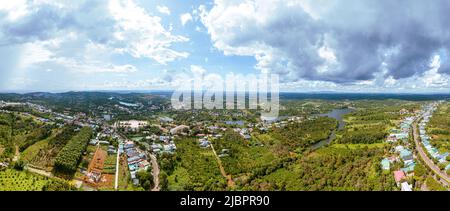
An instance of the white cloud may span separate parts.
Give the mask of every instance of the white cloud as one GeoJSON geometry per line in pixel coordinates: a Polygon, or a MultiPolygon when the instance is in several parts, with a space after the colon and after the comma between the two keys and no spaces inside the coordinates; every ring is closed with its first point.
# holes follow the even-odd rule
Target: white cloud
{"type": "Polygon", "coordinates": [[[23,50],[19,66],[19,68],[27,68],[37,63],[49,61],[54,54],[49,50],[48,50],[46,46],[46,42],[36,42],[32,43],[28,43],[23,46],[23,50]]]}
{"type": "MultiPolygon", "coordinates": [[[[255,67],[263,72],[280,73],[284,82],[301,80],[320,81],[327,81],[345,85],[362,83],[365,87],[369,82],[381,86],[396,86],[401,80],[423,74],[427,71],[426,62],[433,53],[446,50],[450,41],[449,33],[440,29],[448,28],[447,13],[449,5],[440,0],[429,4],[417,0],[407,4],[395,3],[385,0],[373,2],[367,2],[355,0],[337,0],[333,1],[319,0],[263,0],[259,1],[249,0],[235,1],[215,0],[211,7],[201,6],[196,10],[211,39],[215,48],[227,55],[248,56],[254,57],[257,63],[255,67]],[[416,36],[417,32],[425,36],[416,36]],[[400,6],[403,10],[395,10],[400,6]]],[[[450,74],[450,59],[443,60],[443,66],[435,73],[440,73],[442,77],[450,74]]]]}
{"type": "Polygon", "coordinates": [[[181,15],[180,18],[181,24],[184,26],[189,22],[193,20],[193,18],[191,14],[189,13],[185,13],[181,15]]]}
{"type": "Polygon", "coordinates": [[[423,75],[419,81],[422,81],[423,85],[424,86],[428,88],[439,88],[447,86],[450,84],[450,76],[448,75],[440,74],[438,71],[441,65],[441,60],[439,55],[435,55],[430,62],[430,70],[426,71],[423,75]]]}
{"type": "Polygon", "coordinates": [[[106,64],[102,62],[96,61],[80,61],[70,58],[64,58],[60,57],[53,60],[55,63],[65,68],[66,68],[74,73],[92,74],[101,73],[132,73],[138,71],[136,67],[132,65],[128,64],[124,65],[118,65],[106,64]]]}
{"type": "Polygon", "coordinates": [[[12,1],[1,1],[0,4],[0,12],[6,12],[7,16],[7,18],[9,21],[13,21],[18,19],[24,16],[28,13],[28,6],[26,0],[16,0],[12,1]]]}
{"type": "Polygon", "coordinates": [[[191,72],[195,75],[201,76],[203,75],[207,72],[206,69],[203,68],[203,67],[196,65],[192,65],[190,66],[191,72]]]}
{"type": "Polygon", "coordinates": [[[129,53],[136,58],[140,58],[144,57],[151,58],[162,64],[166,64],[179,58],[187,58],[190,53],[184,52],[180,52],[170,49],[172,44],[178,42],[185,42],[189,40],[187,37],[173,35],[162,26],[160,17],[148,15],[144,9],[138,6],[132,0],[115,0],[109,2],[109,9],[113,17],[116,21],[116,29],[115,36],[118,46],[125,52],[129,53]]]}
{"type": "Polygon", "coordinates": [[[170,15],[171,13],[170,9],[166,6],[161,6],[159,5],[156,7],[159,12],[163,14],[170,15]]]}

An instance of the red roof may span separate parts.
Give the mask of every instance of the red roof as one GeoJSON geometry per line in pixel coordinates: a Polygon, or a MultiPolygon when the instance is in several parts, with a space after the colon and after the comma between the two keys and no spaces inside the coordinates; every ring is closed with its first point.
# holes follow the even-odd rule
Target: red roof
{"type": "Polygon", "coordinates": [[[394,173],[394,177],[396,182],[400,182],[401,180],[405,178],[405,175],[403,171],[395,171],[394,173]]]}

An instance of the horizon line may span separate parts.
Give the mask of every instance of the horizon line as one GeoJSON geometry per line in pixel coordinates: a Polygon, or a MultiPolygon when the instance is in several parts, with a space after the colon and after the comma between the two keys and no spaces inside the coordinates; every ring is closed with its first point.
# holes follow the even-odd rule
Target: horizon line
{"type": "MultiPolygon", "coordinates": [[[[106,93],[118,93],[116,94],[124,93],[133,94],[133,93],[137,94],[141,94],[163,92],[173,92],[176,90],[161,89],[163,90],[102,90],[71,90],[49,91],[42,91],[24,90],[20,91],[18,90],[8,90],[0,91],[0,94],[15,94],[22,95],[40,93],[54,94],[77,93],[93,93],[97,92],[106,93]]],[[[279,91],[280,94],[380,94],[403,95],[450,95],[450,91],[446,92],[438,92],[434,91],[422,92],[373,92],[369,91],[363,92],[339,91],[279,91]]],[[[238,93],[241,92],[250,93],[249,91],[234,91],[238,93]]]]}

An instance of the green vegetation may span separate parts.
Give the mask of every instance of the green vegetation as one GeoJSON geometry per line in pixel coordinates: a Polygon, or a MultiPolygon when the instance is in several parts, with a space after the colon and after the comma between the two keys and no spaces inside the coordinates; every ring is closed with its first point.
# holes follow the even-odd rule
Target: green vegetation
{"type": "MultiPolygon", "coordinates": [[[[223,138],[218,140],[214,141],[214,145],[216,150],[218,154],[224,153],[226,156],[221,158],[225,171],[229,174],[236,175],[244,173],[248,173],[252,171],[256,168],[261,167],[265,165],[269,165],[277,160],[276,152],[271,150],[269,146],[267,147],[263,147],[260,145],[252,145],[252,142],[246,140],[239,134],[232,131],[228,131],[223,138]]],[[[287,153],[284,155],[287,156],[287,153]]],[[[283,152],[279,152],[280,154],[283,152]]]]}
{"type": "Polygon", "coordinates": [[[425,182],[427,186],[430,191],[446,191],[448,190],[444,187],[432,177],[430,175],[426,180],[425,182]]]}
{"type": "Polygon", "coordinates": [[[23,158],[35,167],[37,167],[51,171],[54,165],[54,161],[58,154],[61,150],[76,133],[75,130],[76,127],[70,125],[65,127],[54,132],[52,136],[47,139],[37,143],[26,150],[22,153],[24,157],[23,158]]]}
{"type": "Polygon", "coordinates": [[[170,154],[163,154],[159,159],[161,170],[160,178],[167,174],[167,184],[164,184],[164,177],[161,186],[162,190],[186,190],[184,191],[193,190],[197,191],[210,190],[224,190],[226,186],[226,179],[221,175],[217,161],[211,149],[201,149],[198,145],[197,139],[189,138],[185,138],[176,140],[177,148],[177,153],[172,155],[170,154]]]}
{"type": "Polygon", "coordinates": [[[388,131],[397,125],[400,119],[406,115],[400,114],[400,110],[404,109],[408,111],[412,111],[418,108],[419,104],[394,100],[387,100],[385,101],[359,101],[354,104],[359,109],[356,111],[345,115],[346,127],[337,133],[337,137],[334,143],[347,144],[367,144],[382,143],[388,134],[388,131]]]}
{"type": "MultiPolygon", "coordinates": [[[[161,142],[153,140],[154,135],[171,135],[177,147],[173,154],[169,153],[158,154],[160,187],[162,191],[173,190],[185,191],[226,190],[240,191],[281,190],[293,191],[302,190],[350,191],[359,190],[398,190],[391,171],[381,169],[380,162],[384,158],[393,156],[392,145],[384,141],[390,130],[398,126],[400,120],[420,108],[421,102],[384,99],[380,100],[339,100],[281,99],[280,121],[272,124],[261,122],[257,110],[196,110],[178,111],[167,108],[168,98],[144,94],[81,93],[67,93],[59,95],[48,94],[44,98],[39,95],[26,95],[26,101],[34,102],[66,115],[73,116],[78,122],[87,123],[88,119],[102,120],[104,113],[112,116],[113,120],[104,122],[112,124],[115,120],[146,120],[150,125],[136,130],[122,128],[118,131],[134,142],[142,150],[149,150],[152,144],[161,142]],[[338,108],[349,108],[354,111],[344,116],[345,127],[339,130],[337,120],[319,115],[338,108]],[[212,147],[200,148],[198,134],[207,134],[212,147]],[[186,125],[190,127],[175,137],[168,132],[177,125],[186,125]],[[171,117],[173,122],[160,123],[159,117],[171,117]],[[240,124],[226,124],[225,121],[234,121],[240,124]],[[284,117],[298,117],[291,121],[284,117]],[[244,139],[242,134],[251,135],[244,139]],[[129,102],[129,106],[119,102],[129,102]]],[[[90,128],[83,128],[55,119],[52,112],[41,113],[27,106],[13,106],[5,109],[13,112],[0,112],[0,161],[4,166],[0,172],[0,190],[44,190],[48,191],[77,190],[64,179],[85,179],[81,170],[87,169],[97,146],[87,146],[93,132],[90,128]],[[42,170],[62,178],[48,178],[30,172],[42,170]],[[38,117],[48,118],[51,123],[43,123],[38,117]]],[[[441,106],[430,122],[429,133],[433,138],[432,144],[442,151],[449,150],[450,128],[449,109],[450,103],[441,106]]],[[[154,187],[151,168],[136,173],[139,183],[133,186],[126,157],[123,153],[119,166],[119,190],[133,190],[148,191],[154,187]]],[[[417,191],[426,186],[431,190],[443,190],[442,186],[430,176],[430,170],[420,163],[416,163],[413,176],[406,179],[417,191]]],[[[101,172],[110,178],[115,173],[116,155],[107,155],[101,172]]],[[[96,132],[101,132],[99,140],[108,142],[117,148],[120,141],[110,133],[113,129],[103,131],[99,128],[96,132]]],[[[403,162],[393,162],[390,169],[395,170],[403,167],[403,162]]],[[[109,179],[107,183],[97,190],[111,190],[112,186],[109,179]]],[[[8,99],[21,101],[20,95],[8,99]]],[[[108,145],[101,145],[102,150],[108,150],[108,145]]]]}
{"type": "Polygon", "coordinates": [[[8,169],[4,171],[0,171],[0,191],[43,191],[41,190],[48,191],[56,191],[75,190],[75,188],[66,182],[62,180],[56,179],[49,179],[45,177],[36,175],[26,172],[19,171],[11,169],[8,169]]]}
{"type": "Polygon", "coordinates": [[[106,174],[115,174],[116,162],[116,160],[117,158],[115,154],[113,155],[108,155],[104,163],[103,169],[103,173],[106,174]]]}
{"type": "Polygon", "coordinates": [[[55,161],[55,173],[60,174],[69,175],[75,173],[81,158],[82,154],[86,149],[88,143],[92,135],[92,130],[88,127],[83,127],[77,135],[75,135],[59,153],[55,161]]]}
{"type": "Polygon", "coordinates": [[[246,181],[242,186],[242,190],[344,190],[395,190],[395,184],[392,175],[383,173],[379,166],[379,162],[383,153],[384,149],[376,148],[369,148],[347,149],[341,148],[330,147],[320,149],[283,168],[281,168],[270,174],[256,178],[250,181],[246,181]]]}
{"type": "Polygon", "coordinates": [[[141,171],[137,172],[136,176],[139,180],[139,184],[143,189],[147,191],[151,190],[154,186],[154,182],[152,174],[151,175],[152,170],[153,169],[149,168],[145,171],[141,171]]]}
{"type": "Polygon", "coordinates": [[[433,145],[442,152],[450,152],[450,103],[443,103],[433,115],[427,127],[428,132],[432,138],[430,142],[433,145]]]}
{"type": "Polygon", "coordinates": [[[337,128],[337,121],[331,118],[325,117],[320,117],[310,120],[306,120],[301,122],[297,122],[289,124],[285,127],[281,128],[274,128],[270,134],[272,138],[278,140],[280,145],[287,148],[290,151],[302,152],[309,147],[314,144],[327,139],[331,134],[331,132],[337,128]]]}

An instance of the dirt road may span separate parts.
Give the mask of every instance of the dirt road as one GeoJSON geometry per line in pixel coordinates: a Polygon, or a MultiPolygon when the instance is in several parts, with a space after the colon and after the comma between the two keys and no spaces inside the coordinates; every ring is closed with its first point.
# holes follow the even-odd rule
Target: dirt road
{"type": "Polygon", "coordinates": [[[153,187],[152,191],[160,191],[159,178],[160,171],[159,166],[156,159],[155,155],[151,154],[149,154],[150,159],[151,157],[152,168],[152,172],[154,180],[154,189],[153,187]]]}
{"type": "Polygon", "coordinates": [[[225,170],[220,159],[217,154],[212,143],[210,145],[215,156],[219,165],[220,171],[221,173],[227,180],[228,187],[234,187],[235,184],[233,180],[231,175],[228,175],[225,170]]]}

